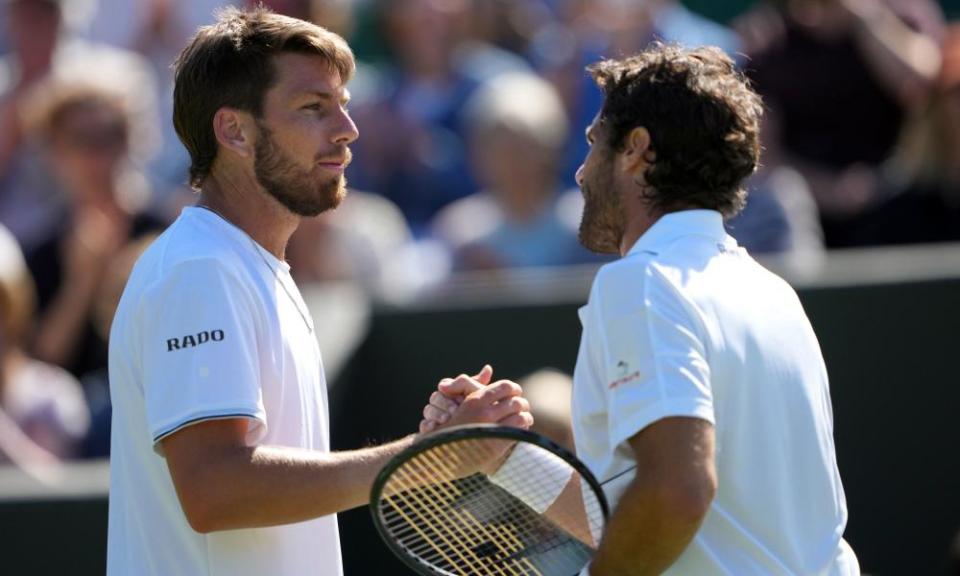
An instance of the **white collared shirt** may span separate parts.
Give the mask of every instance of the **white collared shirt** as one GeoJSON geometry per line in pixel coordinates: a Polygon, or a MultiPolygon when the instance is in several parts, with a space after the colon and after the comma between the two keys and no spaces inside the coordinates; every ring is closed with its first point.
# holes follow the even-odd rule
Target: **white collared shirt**
{"type": "Polygon", "coordinates": [[[712,575],[790,574],[859,575],[856,558],[842,538],[847,519],[846,503],[835,459],[831,405],[826,370],[815,334],[792,287],[756,263],[725,231],[721,214],[706,209],[665,214],[640,238],[624,258],[600,268],[581,316],[583,333],[575,375],[573,413],[577,453],[601,482],[617,476],[604,487],[613,509],[633,477],[634,457],[627,440],[654,422],[673,415],[709,420],[715,426],[718,492],[698,534],[666,574],[712,575]]]}
{"type": "Polygon", "coordinates": [[[160,445],[161,439],[199,421],[240,417],[248,422],[247,443],[329,451],[326,387],[320,353],[310,316],[286,265],[252,242],[247,235],[209,210],[188,207],[139,259],[126,286],[111,329],[109,371],[113,410],[107,575],[184,576],[342,576],[336,515],[279,526],[199,533],[191,529],[181,508],[160,445]]]}

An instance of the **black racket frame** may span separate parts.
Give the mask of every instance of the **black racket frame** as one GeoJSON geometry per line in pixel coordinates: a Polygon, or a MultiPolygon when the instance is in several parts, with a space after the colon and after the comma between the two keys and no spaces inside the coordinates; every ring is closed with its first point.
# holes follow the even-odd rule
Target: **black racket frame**
{"type": "Polygon", "coordinates": [[[382,468],[373,484],[369,506],[373,523],[382,539],[396,556],[417,573],[432,576],[437,574],[428,570],[425,563],[419,561],[398,544],[384,525],[379,513],[379,504],[385,486],[394,472],[417,455],[440,445],[462,440],[473,439],[496,438],[531,443],[547,450],[566,461],[592,489],[598,501],[605,523],[609,518],[609,507],[600,483],[588,468],[567,449],[542,435],[528,430],[492,424],[474,424],[452,427],[424,436],[396,455],[382,468]]]}

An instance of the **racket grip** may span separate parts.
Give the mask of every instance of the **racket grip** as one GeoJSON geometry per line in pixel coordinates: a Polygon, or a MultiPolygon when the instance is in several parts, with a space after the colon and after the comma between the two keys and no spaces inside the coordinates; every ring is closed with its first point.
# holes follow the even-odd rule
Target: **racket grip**
{"type": "Polygon", "coordinates": [[[514,448],[506,460],[488,479],[492,482],[523,502],[538,513],[543,514],[555,501],[571,478],[573,470],[566,461],[540,448],[520,441],[514,448]]]}

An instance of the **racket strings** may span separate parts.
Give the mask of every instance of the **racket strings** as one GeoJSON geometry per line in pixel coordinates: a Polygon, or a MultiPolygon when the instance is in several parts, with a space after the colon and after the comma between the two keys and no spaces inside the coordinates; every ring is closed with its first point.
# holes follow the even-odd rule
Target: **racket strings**
{"type": "Polygon", "coordinates": [[[496,473],[503,478],[497,483],[507,486],[518,486],[523,495],[513,493],[539,512],[547,511],[547,516],[555,525],[595,547],[599,540],[604,521],[604,514],[602,506],[594,491],[582,482],[579,474],[565,461],[545,450],[537,448],[540,453],[535,458],[511,459],[508,466],[504,466],[496,473]],[[578,497],[559,498],[560,492],[571,481],[579,492],[578,497]],[[586,526],[579,526],[584,518],[588,521],[586,526]]]}
{"type": "MultiPolygon", "coordinates": [[[[443,459],[449,459],[455,466],[462,463],[461,455],[447,452],[444,458],[439,458],[431,452],[417,455],[416,469],[429,471],[428,478],[412,476],[411,470],[401,469],[394,475],[399,479],[398,488],[402,490],[403,500],[417,515],[416,521],[428,525],[428,529],[414,530],[415,535],[427,539],[426,547],[422,544],[407,547],[412,551],[430,548],[437,554],[423,555],[421,559],[434,564],[440,556],[458,574],[478,574],[521,575],[531,573],[512,566],[504,566],[493,563],[492,557],[507,552],[513,552],[520,543],[515,541],[508,547],[494,536],[489,527],[453,504],[463,493],[452,482],[456,475],[454,467],[444,464],[443,459]],[[440,536],[440,542],[430,539],[431,532],[440,536]],[[456,549],[457,562],[449,552],[451,548],[456,549]]],[[[408,536],[414,533],[407,531],[408,536]]]]}
{"type": "MultiPolygon", "coordinates": [[[[417,463],[422,467],[426,466],[436,471],[431,476],[439,475],[442,481],[432,485],[428,483],[425,490],[431,498],[433,506],[427,506],[423,507],[431,521],[439,523],[445,522],[450,523],[450,519],[457,520],[451,523],[456,533],[463,541],[474,544],[464,547],[474,559],[473,567],[484,556],[478,556],[474,551],[483,544],[491,540],[489,532],[482,529],[478,535],[477,528],[483,529],[484,525],[453,505],[454,501],[460,496],[460,490],[455,489],[450,482],[455,477],[454,470],[444,464],[430,452],[417,457],[424,462],[417,463]],[[453,512],[453,518],[440,516],[445,509],[453,512]]],[[[401,474],[408,481],[404,482],[406,489],[417,482],[410,478],[408,474],[401,474]]],[[[460,463],[460,459],[457,454],[446,454],[454,464],[460,463]]],[[[502,569],[494,573],[503,573],[502,569]]]]}
{"type": "MultiPolygon", "coordinates": [[[[463,547],[467,552],[466,556],[472,557],[472,563],[461,553],[460,558],[466,561],[464,566],[459,566],[456,562],[452,563],[457,573],[472,574],[530,574],[526,569],[517,570],[515,566],[503,566],[492,563],[495,557],[515,550],[520,542],[499,541],[486,525],[469,515],[467,511],[458,508],[452,503],[462,495],[462,490],[456,488],[448,480],[454,476],[450,467],[444,465],[442,461],[432,454],[417,456],[430,462],[440,474],[432,473],[431,477],[435,479],[442,476],[447,481],[427,486],[425,490],[431,498],[430,502],[436,510],[427,509],[426,519],[433,524],[451,523],[454,528],[452,538],[460,538],[458,545],[463,547]],[[439,510],[453,511],[441,518],[439,510]]],[[[402,487],[408,489],[417,483],[416,479],[410,479],[407,473],[397,475],[403,478],[402,487]]],[[[458,454],[449,455],[455,463],[458,459],[458,454]]],[[[422,499],[417,503],[422,505],[426,502],[422,499]]],[[[424,550],[422,545],[414,549],[424,550]]],[[[446,560],[451,561],[448,554],[446,560]]]]}
{"type": "MultiPolygon", "coordinates": [[[[592,548],[557,526],[555,520],[564,518],[572,524],[585,514],[592,531],[595,523],[602,528],[603,512],[596,495],[583,489],[577,509],[568,510],[561,506],[551,506],[549,521],[520,498],[489,480],[488,476],[502,464],[515,441],[488,438],[466,440],[435,446],[420,453],[397,469],[384,487],[378,509],[383,525],[409,554],[438,573],[461,575],[535,576],[577,573],[592,557],[592,548]]],[[[544,467],[533,460],[513,462],[508,472],[513,482],[528,485],[535,494],[545,480],[544,467]]]]}
{"type": "MultiPolygon", "coordinates": [[[[470,494],[475,513],[485,521],[512,527],[511,534],[522,541],[523,547],[507,558],[537,556],[539,563],[560,561],[563,568],[560,572],[547,571],[551,574],[567,571],[572,563],[582,567],[592,556],[593,550],[581,542],[597,542],[602,531],[605,515],[601,504],[595,492],[582,482],[579,475],[569,463],[543,448],[529,443],[519,443],[519,452],[527,458],[496,459],[501,466],[496,471],[505,485],[519,486],[528,498],[540,491],[549,497],[533,503],[534,509],[511,491],[504,491],[493,485],[482,475],[470,479],[475,485],[464,491],[470,494]],[[552,504],[572,476],[575,495],[552,504]],[[575,529],[586,520],[586,530],[575,529]],[[539,513],[548,508],[547,518],[539,513]],[[488,513],[482,517],[477,510],[488,513]],[[478,507],[477,502],[487,503],[478,507]]],[[[482,460],[490,461],[494,458],[490,451],[499,456],[516,443],[502,440],[482,439],[444,445],[444,448],[465,445],[462,453],[476,447],[482,460]]],[[[579,572],[578,566],[573,572],[579,572]]]]}
{"type": "Polygon", "coordinates": [[[504,563],[521,560],[530,568],[532,558],[536,558],[533,574],[563,574],[562,568],[576,563],[578,568],[572,570],[571,574],[579,571],[592,555],[589,548],[573,539],[563,531],[498,486],[492,485],[483,478],[479,477],[470,480],[477,487],[468,489],[471,493],[462,505],[470,508],[478,519],[491,524],[510,527],[508,533],[521,545],[499,560],[504,563]]]}
{"type": "MultiPolygon", "coordinates": [[[[492,562],[499,556],[505,556],[521,549],[523,544],[512,531],[502,529],[497,523],[485,522],[477,518],[473,511],[461,505],[455,505],[451,507],[458,512],[460,517],[468,519],[474,534],[481,537],[470,542],[476,550],[492,562]]],[[[485,463],[497,460],[496,446],[488,442],[468,441],[463,444],[462,449],[454,451],[449,445],[440,445],[437,450],[425,452],[424,457],[439,469],[451,475],[464,471],[451,466],[451,463],[467,464],[467,470],[473,470],[485,463]]],[[[458,499],[469,493],[480,493],[479,476],[473,475],[461,480],[456,490],[458,499]]],[[[509,574],[529,574],[516,565],[502,566],[498,565],[496,571],[509,574]]]]}
{"type": "MultiPolygon", "coordinates": [[[[387,500],[401,518],[400,525],[405,527],[408,522],[414,529],[405,533],[395,532],[399,541],[417,556],[434,565],[444,564],[456,569],[456,574],[467,574],[466,567],[480,564],[480,559],[472,553],[472,549],[458,544],[469,537],[456,524],[451,525],[448,520],[439,518],[430,507],[425,507],[419,497],[410,498],[406,497],[407,492],[402,492],[387,500]],[[402,502],[403,506],[398,505],[398,501],[402,502]],[[454,540],[459,543],[453,545],[454,540]]],[[[389,525],[392,530],[396,522],[388,520],[389,525]]]]}

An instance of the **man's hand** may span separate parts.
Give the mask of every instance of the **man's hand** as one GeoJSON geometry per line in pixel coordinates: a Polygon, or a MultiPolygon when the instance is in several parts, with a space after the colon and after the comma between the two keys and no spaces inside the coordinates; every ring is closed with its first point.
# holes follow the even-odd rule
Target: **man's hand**
{"type": "Polygon", "coordinates": [[[488,364],[475,376],[462,375],[454,379],[443,379],[425,407],[419,429],[422,434],[453,426],[476,423],[491,423],[527,429],[532,425],[533,420],[527,400],[522,397],[522,389],[514,382],[507,380],[501,380],[489,385],[492,375],[492,369],[488,364]]]}
{"type": "Polygon", "coordinates": [[[423,419],[418,427],[421,434],[434,431],[436,427],[447,422],[449,418],[456,410],[467,394],[476,391],[489,384],[492,378],[493,371],[491,365],[484,365],[480,372],[472,377],[462,374],[456,378],[446,378],[440,381],[437,391],[433,392],[423,412],[423,419]],[[466,391],[460,394],[445,393],[444,390],[450,390],[451,384],[455,381],[459,383],[453,389],[461,389],[466,391]]]}

